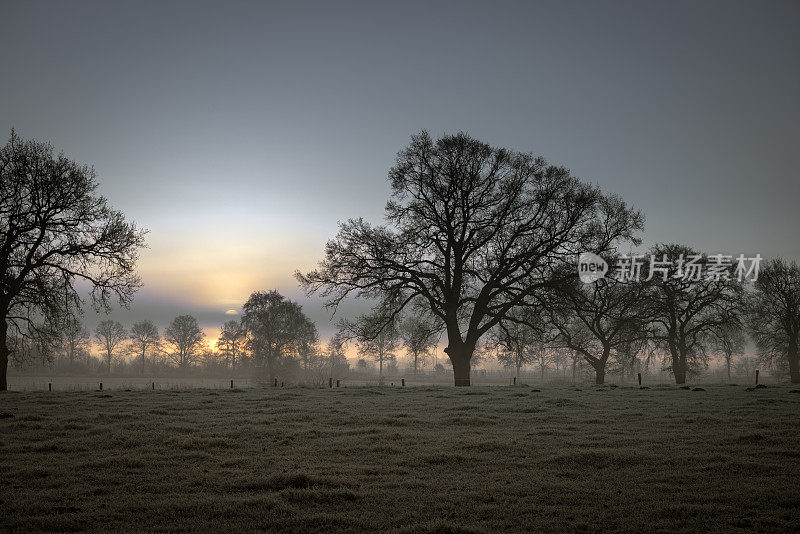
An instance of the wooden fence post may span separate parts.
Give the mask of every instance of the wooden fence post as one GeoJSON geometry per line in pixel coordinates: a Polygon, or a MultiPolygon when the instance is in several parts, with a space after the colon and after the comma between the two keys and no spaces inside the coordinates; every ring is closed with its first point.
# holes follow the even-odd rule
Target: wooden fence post
{"type": "Polygon", "coordinates": [[[332,388],[333,384],[333,381],[332,377],[329,377],[329,384],[328,382],[329,388],[332,388]]]}
{"type": "Polygon", "coordinates": [[[514,377],[513,378],[513,382],[512,382],[514,386],[516,386],[516,382],[517,378],[516,376],[514,377]]]}
{"type": "Polygon", "coordinates": [[[406,386],[405,385],[405,379],[403,378],[402,377],[401,382],[402,387],[406,386]]]}
{"type": "Polygon", "coordinates": [[[155,384],[156,383],[152,382],[152,390],[155,390],[155,384]]]}
{"type": "Polygon", "coordinates": [[[48,385],[48,389],[51,393],[52,389],[52,383],[49,383],[48,385]]]}
{"type": "Polygon", "coordinates": [[[336,387],[339,388],[340,386],[340,381],[338,378],[336,381],[336,387]]]}
{"type": "Polygon", "coordinates": [[[759,370],[756,370],[755,373],[755,384],[758,385],[759,381],[759,370]]]}
{"type": "Polygon", "coordinates": [[[230,388],[233,389],[234,389],[234,381],[235,380],[231,379],[230,384],[230,388]]]}
{"type": "Polygon", "coordinates": [[[99,390],[102,391],[103,389],[103,385],[101,381],[99,384],[99,390]]]}
{"type": "Polygon", "coordinates": [[[642,377],[641,373],[637,373],[638,381],[639,386],[641,387],[642,381],[642,377]]]}
{"type": "Polygon", "coordinates": [[[273,387],[277,387],[278,385],[278,381],[276,377],[274,380],[274,382],[273,387]]]}

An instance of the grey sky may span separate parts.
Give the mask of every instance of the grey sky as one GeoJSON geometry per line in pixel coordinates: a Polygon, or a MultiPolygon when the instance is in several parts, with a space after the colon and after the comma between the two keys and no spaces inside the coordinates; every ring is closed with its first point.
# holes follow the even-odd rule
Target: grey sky
{"type": "MultiPolygon", "coordinates": [[[[388,193],[386,172],[410,135],[424,128],[436,135],[463,130],[490,143],[539,154],[637,205],[647,216],[646,243],[679,240],[707,252],[751,253],[800,259],[800,241],[797,237],[800,155],[800,2],[402,2],[384,3],[18,2],[3,0],[0,18],[0,129],[48,141],[77,160],[94,164],[110,202],[151,231],[151,248],[142,255],[142,273],[146,286],[125,321],[150,314],[164,325],[174,313],[196,312],[207,326],[225,320],[224,309],[240,305],[251,290],[274,287],[304,303],[290,272],[311,267],[340,220],[359,215],[378,222],[388,193]]],[[[305,307],[320,321],[316,302],[305,307]]]]}

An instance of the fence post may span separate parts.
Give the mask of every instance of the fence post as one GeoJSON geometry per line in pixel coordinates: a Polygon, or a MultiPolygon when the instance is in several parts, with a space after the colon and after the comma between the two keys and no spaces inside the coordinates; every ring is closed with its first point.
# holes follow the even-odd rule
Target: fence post
{"type": "Polygon", "coordinates": [[[340,386],[340,381],[338,378],[336,381],[336,387],[339,388],[340,386]]]}
{"type": "Polygon", "coordinates": [[[641,386],[642,381],[642,377],[641,373],[637,373],[638,381],[639,386],[641,386]]]}
{"type": "Polygon", "coordinates": [[[332,388],[333,382],[333,381],[332,377],[329,377],[329,384],[328,382],[329,388],[332,388]]]}
{"type": "Polygon", "coordinates": [[[103,385],[101,381],[99,384],[99,390],[102,391],[103,389],[103,385]]]}
{"type": "Polygon", "coordinates": [[[403,378],[402,377],[401,382],[402,387],[406,386],[405,385],[405,379],[403,378]]]}
{"type": "Polygon", "coordinates": [[[758,385],[759,381],[759,370],[756,370],[755,373],[755,384],[758,385]]]}
{"type": "Polygon", "coordinates": [[[152,390],[156,389],[155,388],[155,384],[156,383],[152,382],[152,390]]]}
{"type": "Polygon", "coordinates": [[[51,393],[52,389],[52,383],[49,383],[48,385],[48,389],[51,393]]]}
{"type": "Polygon", "coordinates": [[[281,388],[285,387],[284,386],[284,381],[281,381],[281,388]]]}
{"type": "Polygon", "coordinates": [[[230,384],[230,388],[233,389],[234,387],[234,381],[235,380],[231,379],[230,384]]]}
{"type": "Polygon", "coordinates": [[[278,385],[278,381],[276,377],[274,380],[274,382],[273,387],[277,387],[278,385]]]}
{"type": "Polygon", "coordinates": [[[513,385],[516,386],[516,382],[517,378],[516,376],[514,377],[513,378],[513,385]]]}

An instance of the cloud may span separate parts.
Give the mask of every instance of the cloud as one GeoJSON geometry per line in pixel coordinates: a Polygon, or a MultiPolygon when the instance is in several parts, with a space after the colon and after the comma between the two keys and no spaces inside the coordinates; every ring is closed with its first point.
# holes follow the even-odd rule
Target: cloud
{"type": "Polygon", "coordinates": [[[224,313],[227,315],[238,315],[238,311],[232,308],[230,309],[229,309],[224,313]]]}

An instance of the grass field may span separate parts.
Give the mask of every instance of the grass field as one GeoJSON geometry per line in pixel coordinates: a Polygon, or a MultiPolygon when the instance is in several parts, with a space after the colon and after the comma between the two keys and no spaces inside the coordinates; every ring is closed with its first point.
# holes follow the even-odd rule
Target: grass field
{"type": "Polygon", "coordinates": [[[743,387],[706,387],[706,391],[620,388],[586,388],[544,388],[540,393],[527,387],[278,389],[78,392],[7,392],[0,395],[0,411],[15,415],[0,420],[0,523],[3,531],[326,531],[466,532],[477,531],[693,531],[697,532],[800,531],[800,396],[781,386],[746,392],[743,387]]]}

